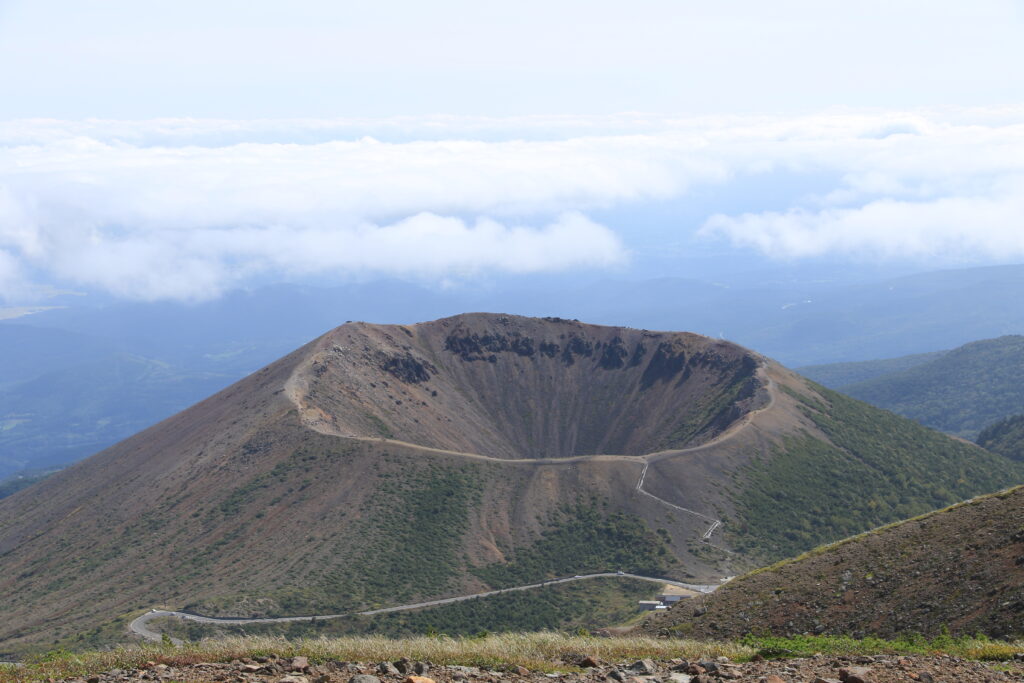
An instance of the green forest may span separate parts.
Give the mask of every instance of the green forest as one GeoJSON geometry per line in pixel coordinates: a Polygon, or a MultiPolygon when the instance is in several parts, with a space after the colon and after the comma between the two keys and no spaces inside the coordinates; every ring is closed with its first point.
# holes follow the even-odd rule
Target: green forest
{"type": "Polygon", "coordinates": [[[967,344],[942,355],[936,359],[905,370],[885,375],[866,381],[838,387],[843,393],[907,417],[927,426],[973,440],[984,427],[1001,418],[1019,413],[1024,405],[1024,336],[1012,335],[967,344]]]}
{"type": "Polygon", "coordinates": [[[1007,417],[998,421],[982,430],[977,441],[982,447],[1018,462],[1024,462],[1024,414],[1007,417]]]}

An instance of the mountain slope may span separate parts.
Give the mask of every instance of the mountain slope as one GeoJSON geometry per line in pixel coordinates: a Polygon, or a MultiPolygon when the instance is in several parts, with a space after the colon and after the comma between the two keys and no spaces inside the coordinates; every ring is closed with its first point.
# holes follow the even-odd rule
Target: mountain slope
{"type": "Polygon", "coordinates": [[[1014,415],[998,421],[988,426],[980,432],[977,441],[982,447],[1016,461],[1024,461],[1024,415],[1014,415]]]}
{"type": "Polygon", "coordinates": [[[934,360],[903,371],[862,382],[839,387],[842,392],[940,430],[973,439],[983,427],[996,420],[1018,412],[1024,403],[1024,336],[1011,335],[970,343],[955,349],[934,360]]]}
{"type": "Polygon", "coordinates": [[[933,637],[948,628],[953,634],[983,634],[1004,638],[1024,634],[1024,569],[1024,487],[1017,487],[824,547],[799,558],[733,580],[708,597],[698,611],[691,605],[680,605],[646,624],[643,629],[690,637],[732,638],[749,632],[770,632],[776,635],[815,633],[891,636],[913,632],[933,637]]]}
{"type": "Polygon", "coordinates": [[[969,444],[952,440],[853,401],[853,407],[765,358],[732,344],[695,335],[587,325],[574,321],[473,313],[407,327],[348,323],[182,413],[0,502],[0,591],[5,598],[0,652],[55,642],[88,627],[122,629],[125,616],[158,603],[216,614],[323,614],[472,592],[565,574],[619,569],[704,584],[762,561],[895,518],[905,509],[924,510],[1019,481],[1020,466],[969,444]],[[781,542],[770,525],[816,513],[823,481],[792,476],[794,461],[801,471],[829,471],[826,488],[870,482],[876,491],[846,501],[846,515],[826,514],[810,532],[781,542]],[[758,497],[767,487],[774,500],[767,518],[758,497]]]}
{"type": "Polygon", "coordinates": [[[834,389],[891,375],[938,359],[948,352],[944,350],[885,359],[805,366],[794,368],[800,374],[822,385],[834,389]]]}

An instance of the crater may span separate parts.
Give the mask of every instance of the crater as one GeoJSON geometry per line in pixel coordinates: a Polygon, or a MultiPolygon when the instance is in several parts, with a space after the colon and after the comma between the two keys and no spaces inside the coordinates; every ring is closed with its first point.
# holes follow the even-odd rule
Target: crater
{"type": "Polygon", "coordinates": [[[302,389],[293,394],[308,424],[324,432],[363,438],[388,438],[430,448],[508,459],[544,459],[597,454],[634,455],[695,446],[713,439],[767,400],[759,375],[762,359],[737,345],[696,335],[588,325],[576,321],[486,314],[467,314],[407,327],[347,323],[320,340],[317,354],[300,369],[302,389]]]}

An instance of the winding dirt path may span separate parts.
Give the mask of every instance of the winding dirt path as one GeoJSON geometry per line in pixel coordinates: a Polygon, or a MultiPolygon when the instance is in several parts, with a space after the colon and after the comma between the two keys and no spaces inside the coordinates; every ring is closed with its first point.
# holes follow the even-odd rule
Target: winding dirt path
{"type": "MultiPolygon", "coordinates": [[[[130,623],[129,628],[132,632],[148,640],[161,641],[163,637],[161,633],[154,631],[148,627],[149,622],[158,618],[170,616],[203,623],[240,625],[258,623],[284,623],[335,619],[358,616],[367,616],[419,609],[464,601],[512,592],[530,590],[556,584],[606,577],[629,578],[676,586],[702,593],[709,593],[715,590],[719,585],[689,584],[673,580],[618,572],[605,572],[548,580],[542,582],[472,594],[397,606],[340,614],[316,615],[309,616],[252,618],[212,617],[185,612],[153,609],[149,612],[136,618],[130,623]]],[[[181,640],[172,638],[174,644],[181,644],[181,640]]]]}

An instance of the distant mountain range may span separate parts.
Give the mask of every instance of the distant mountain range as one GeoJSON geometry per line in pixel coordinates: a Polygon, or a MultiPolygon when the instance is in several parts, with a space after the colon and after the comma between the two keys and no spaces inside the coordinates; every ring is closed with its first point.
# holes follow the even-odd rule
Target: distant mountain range
{"type": "Polygon", "coordinates": [[[531,583],[558,576],[618,570],[703,584],[818,545],[1021,481],[1023,465],[810,383],[774,361],[729,342],[691,334],[588,325],[567,319],[468,314],[415,325],[345,324],[183,412],[0,501],[0,594],[5,595],[0,654],[81,636],[106,643],[123,637],[125,619],[158,603],[221,616],[328,614],[531,583]]]}
{"type": "MultiPolygon", "coordinates": [[[[791,366],[894,357],[951,348],[974,340],[1024,332],[1024,265],[934,272],[864,284],[785,280],[776,274],[735,286],[678,278],[637,281],[604,280],[583,283],[567,278],[550,278],[527,284],[439,289],[392,281],[321,287],[281,285],[230,293],[222,298],[198,304],[120,302],[100,297],[67,296],[54,302],[65,306],[0,323],[0,480],[22,470],[66,464],[112,444],[226,386],[345,320],[397,323],[434,318],[472,310],[584,319],[596,323],[651,329],[684,329],[741,343],[791,366]]],[[[844,385],[870,377],[862,376],[840,382],[844,385]]],[[[981,428],[972,424],[963,433],[981,428]]]]}

